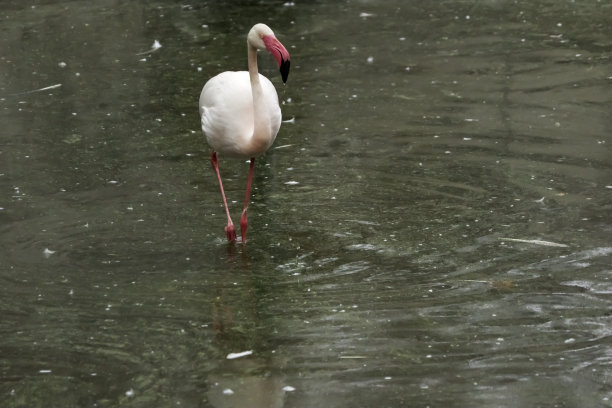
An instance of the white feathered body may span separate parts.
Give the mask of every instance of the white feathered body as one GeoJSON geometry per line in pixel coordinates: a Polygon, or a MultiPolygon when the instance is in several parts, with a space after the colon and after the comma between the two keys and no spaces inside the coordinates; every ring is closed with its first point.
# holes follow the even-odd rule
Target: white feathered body
{"type": "Polygon", "coordinates": [[[265,122],[265,131],[259,133],[266,133],[269,125],[269,135],[263,138],[258,136],[258,143],[254,143],[255,118],[253,93],[249,73],[245,71],[228,71],[217,75],[209,80],[202,89],[199,101],[199,109],[201,117],[201,127],[208,143],[213,150],[224,156],[240,158],[249,158],[258,156],[265,152],[273,143],[281,125],[281,112],[276,91],[271,82],[259,73],[258,75],[262,93],[258,100],[258,111],[268,117],[265,122]]]}

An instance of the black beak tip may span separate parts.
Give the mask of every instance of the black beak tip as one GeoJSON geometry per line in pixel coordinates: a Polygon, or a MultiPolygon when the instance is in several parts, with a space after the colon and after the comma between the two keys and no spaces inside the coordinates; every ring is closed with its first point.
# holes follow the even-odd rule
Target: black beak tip
{"type": "Polygon", "coordinates": [[[282,60],[281,63],[280,67],[280,71],[283,82],[284,83],[286,83],[289,73],[290,67],[290,61],[288,60],[282,60]]]}

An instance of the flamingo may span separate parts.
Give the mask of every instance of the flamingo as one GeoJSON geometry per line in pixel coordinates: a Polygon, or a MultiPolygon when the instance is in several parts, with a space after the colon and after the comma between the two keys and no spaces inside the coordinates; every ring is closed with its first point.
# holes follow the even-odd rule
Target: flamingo
{"type": "Polygon", "coordinates": [[[276,91],[270,80],[258,73],[257,62],[257,50],[267,50],[274,57],[279,67],[283,83],[286,83],[290,66],[290,55],[268,26],[260,23],[253,26],[247,36],[248,71],[229,71],[223,72],[210,79],[203,87],[199,101],[199,110],[201,117],[201,127],[208,143],[212,149],[210,160],[217,176],[227,217],[226,235],[229,243],[236,242],[236,231],[230,215],[219,171],[218,153],[223,156],[246,159],[250,157],[250,163],[243,209],[240,224],[242,242],[246,243],[246,233],[248,225],[247,213],[254,170],[255,158],[268,150],[273,143],[281,125],[281,112],[276,91]]]}

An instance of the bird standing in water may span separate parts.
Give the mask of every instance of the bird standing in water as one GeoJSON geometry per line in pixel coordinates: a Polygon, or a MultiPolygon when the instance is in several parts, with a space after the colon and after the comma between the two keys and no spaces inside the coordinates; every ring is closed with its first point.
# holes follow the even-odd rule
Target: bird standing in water
{"type": "Polygon", "coordinates": [[[225,231],[229,242],[236,242],[236,231],[230,215],[219,171],[218,153],[223,156],[238,158],[250,158],[250,164],[244,203],[240,224],[242,241],[246,243],[247,213],[254,170],[255,158],[267,151],[274,141],[281,124],[281,112],[275,88],[267,78],[258,73],[257,62],[257,50],[266,50],[273,56],[278,64],[283,82],[287,81],[290,65],[290,56],[286,49],[278,40],[271,29],[266,24],[257,24],[252,27],[247,36],[248,62],[248,71],[226,71],[210,79],[203,88],[199,100],[199,108],[202,130],[211,149],[211,163],[217,175],[227,216],[227,224],[225,231]]]}

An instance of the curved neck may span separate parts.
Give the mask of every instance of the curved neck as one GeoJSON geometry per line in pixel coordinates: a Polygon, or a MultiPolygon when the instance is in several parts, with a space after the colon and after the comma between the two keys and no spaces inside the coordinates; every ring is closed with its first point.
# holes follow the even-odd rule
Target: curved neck
{"type": "Polygon", "coordinates": [[[256,83],[259,84],[258,72],[257,53],[257,49],[249,43],[247,41],[248,51],[248,68],[250,79],[252,86],[256,83]]]}
{"type": "Polygon", "coordinates": [[[248,68],[252,92],[253,104],[253,111],[254,119],[253,134],[251,140],[251,150],[258,153],[267,149],[270,138],[271,128],[269,115],[265,105],[262,87],[259,78],[257,63],[257,49],[248,42],[248,68]]]}

